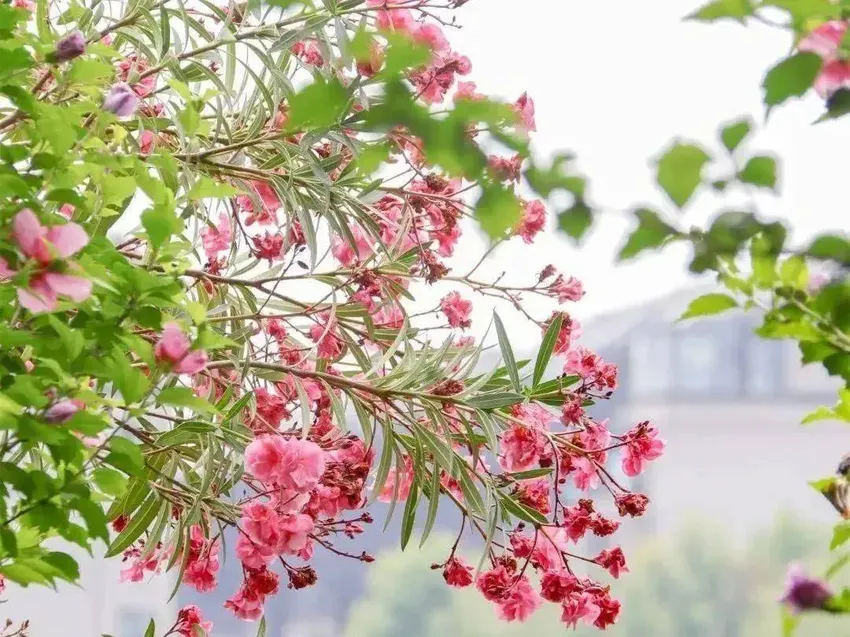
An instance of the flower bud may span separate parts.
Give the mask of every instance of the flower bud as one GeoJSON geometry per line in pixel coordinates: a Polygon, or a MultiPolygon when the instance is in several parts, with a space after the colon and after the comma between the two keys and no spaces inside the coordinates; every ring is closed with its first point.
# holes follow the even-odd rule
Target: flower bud
{"type": "Polygon", "coordinates": [[[75,31],[60,39],[56,44],[55,50],[47,56],[48,60],[53,63],[59,63],[71,60],[83,54],[86,49],[86,40],[81,31],[75,31]]]}
{"type": "Polygon", "coordinates": [[[828,601],[832,598],[833,594],[824,581],[808,576],[800,565],[794,564],[788,569],[785,592],[781,600],[788,608],[791,613],[795,614],[809,610],[822,610],[826,608],[828,601]]]}
{"type": "Polygon", "coordinates": [[[126,117],[132,115],[136,110],[139,104],[138,98],[129,85],[122,83],[118,83],[113,86],[104,98],[103,109],[120,117],[126,117]]]}

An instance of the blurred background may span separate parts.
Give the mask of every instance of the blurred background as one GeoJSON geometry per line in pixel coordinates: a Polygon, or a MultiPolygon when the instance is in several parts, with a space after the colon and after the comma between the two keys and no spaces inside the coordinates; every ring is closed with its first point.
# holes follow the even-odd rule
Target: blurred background
{"type": "MultiPolygon", "coordinates": [[[[850,446],[846,430],[830,422],[801,427],[800,419],[818,405],[834,403],[836,386],[819,368],[801,368],[794,344],[758,340],[751,331],[757,317],[740,313],[690,323],[675,322],[690,301],[711,287],[687,277],[684,255],[673,250],[620,269],[612,261],[627,222],[615,211],[641,204],[667,205],[654,184],[650,162],[676,135],[714,144],[719,123],[749,112],[764,125],[759,86],[764,71],[791,48],[790,38],[778,30],[733,24],[699,25],[680,21],[702,3],[689,0],[655,0],[650,3],[619,0],[471,0],[459,14],[465,28],[449,35],[455,48],[473,59],[473,78],[481,91],[514,99],[525,90],[537,101],[536,151],[543,157],[568,148],[577,153],[581,169],[591,177],[591,200],[612,210],[580,249],[554,233],[539,238],[532,251],[514,241],[496,252],[490,274],[506,270],[530,277],[548,263],[583,280],[588,294],[575,313],[585,329],[580,342],[620,365],[620,391],[590,413],[597,419],[610,418],[612,432],[620,432],[647,418],[655,422],[667,442],[667,453],[631,486],[652,498],[646,517],[625,523],[614,539],[623,545],[631,571],[616,584],[625,609],[613,634],[631,637],[764,637],[781,635],[778,599],[787,562],[799,559],[814,569],[825,566],[834,511],[806,482],[827,475],[850,446]]],[[[555,608],[545,608],[526,625],[497,622],[492,607],[473,591],[451,591],[428,565],[444,559],[458,521],[447,507],[440,512],[435,533],[421,551],[413,541],[405,553],[399,552],[397,519],[382,533],[385,508],[374,509],[375,524],[350,547],[378,555],[370,566],[317,550],[314,564],[320,580],[311,590],[283,591],[267,604],[268,635],[275,637],[503,637],[563,634],[555,608]]],[[[13,591],[4,610],[12,619],[31,619],[33,637],[108,635],[141,637],[151,615],[167,627],[180,605],[197,602],[215,625],[215,637],[256,635],[256,626],[237,621],[221,606],[242,581],[236,560],[224,561],[217,592],[203,596],[181,589],[168,604],[174,582],[162,576],[137,584],[118,584],[119,565],[95,558],[84,565],[84,589],[13,591]]],[[[783,162],[780,194],[756,200],[764,214],[788,220],[797,239],[845,224],[846,178],[840,150],[850,147],[847,130],[830,123],[811,126],[823,106],[815,99],[797,101],[775,113],[754,141],[759,149],[778,153],[783,162]]],[[[515,316],[505,315],[519,358],[532,358],[541,334],[515,316]]],[[[841,620],[817,619],[803,622],[800,637],[842,637],[841,620]]],[[[687,222],[701,225],[723,205],[716,195],[704,192],[688,214],[687,222]]],[[[487,324],[492,307],[474,297],[479,328],[487,324]]],[[[605,538],[595,538],[591,553],[605,548],[605,538]]],[[[468,546],[465,552],[475,563],[480,547],[468,546]]],[[[627,482],[616,463],[610,470],[627,482]]],[[[464,271],[462,254],[453,265],[464,271]]]]}

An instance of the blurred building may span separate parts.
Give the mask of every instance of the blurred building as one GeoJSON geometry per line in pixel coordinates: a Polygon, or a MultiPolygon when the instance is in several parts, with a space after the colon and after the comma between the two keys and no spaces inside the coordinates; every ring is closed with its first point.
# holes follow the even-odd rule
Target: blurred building
{"type": "MultiPolygon", "coordinates": [[[[732,530],[745,535],[771,523],[779,511],[797,512],[809,519],[835,519],[830,507],[806,482],[829,474],[842,454],[850,449],[850,435],[835,422],[800,426],[801,417],[820,404],[834,404],[837,385],[817,366],[801,367],[795,343],[761,340],[751,333],[759,316],[730,312],[713,318],[676,323],[688,303],[705,290],[693,289],[587,322],[579,342],[620,365],[620,387],[612,399],[591,409],[595,419],[609,418],[609,427],[617,434],[648,418],[657,424],[667,442],[667,453],[630,486],[651,496],[652,506],[644,519],[627,522],[615,539],[628,546],[646,533],[656,535],[674,531],[682,519],[695,511],[716,519],[732,530]]],[[[241,583],[241,566],[231,555],[222,566],[219,590],[203,596],[183,587],[172,604],[164,604],[171,591],[170,579],[160,576],[142,584],[118,584],[118,564],[98,561],[85,567],[84,591],[66,587],[61,595],[38,588],[10,598],[13,617],[29,617],[36,623],[31,637],[52,637],[73,622],[75,635],[88,636],[103,633],[117,637],[142,637],[149,616],[158,616],[157,627],[167,627],[177,607],[196,602],[215,624],[214,637],[253,637],[258,626],[235,619],[222,605],[241,583]]],[[[351,603],[361,595],[368,565],[317,549],[313,564],[320,578],[315,587],[299,591],[282,590],[265,608],[268,637],[340,637],[351,603]]],[[[398,547],[400,509],[387,530],[381,533],[386,510],[381,504],[373,509],[375,523],[358,541],[341,541],[339,546],[352,553],[385,551],[398,547]]],[[[441,507],[436,526],[456,530],[460,519],[450,505],[441,507]]],[[[608,469],[627,485],[614,454],[608,469]]],[[[586,550],[594,552],[605,543],[598,540],[586,550]]],[[[556,361],[549,371],[553,376],[561,372],[556,361]]],[[[493,366],[498,360],[490,359],[481,364],[493,366]]],[[[536,351],[516,358],[534,358],[536,351]]]]}

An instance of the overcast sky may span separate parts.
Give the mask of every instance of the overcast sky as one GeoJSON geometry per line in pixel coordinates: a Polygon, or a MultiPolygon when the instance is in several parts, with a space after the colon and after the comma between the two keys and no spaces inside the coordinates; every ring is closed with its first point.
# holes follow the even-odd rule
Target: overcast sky
{"type": "MultiPolygon", "coordinates": [[[[789,52],[791,40],[789,33],[759,25],[742,26],[728,21],[708,25],[681,20],[704,2],[689,0],[653,0],[649,3],[614,0],[472,0],[458,12],[464,29],[449,34],[454,47],[472,59],[474,79],[482,92],[513,99],[526,90],[536,102],[538,131],[532,140],[537,152],[545,154],[568,149],[577,152],[580,168],[591,178],[591,201],[612,210],[627,210],[635,204],[656,204],[672,214],[672,207],[654,184],[651,162],[675,135],[707,143],[719,152],[716,133],[719,123],[749,113],[761,127],[765,124],[760,85],[765,70],[789,52]]],[[[849,148],[850,133],[844,122],[811,125],[823,110],[820,100],[814,95],[779,108],[751,142],[752,149],[782,156],[780,196],[760,198],[762,213],[789,221],[796,237],[805,237],[824,228],[846,228],[846,163],[841,148],[849,148]]],[[[627,267],[615,267],[612,259],[628,225],[621,213],[611,212],[580,250],[553,233],[538,239],[532,251],[515,239],[497,253],[499,269],[530,267],[549,263],[584,280],[588,293],[577,314],[590,315],[634,304],[689,283],[684,266],[687,252],[670,250],[627,267]]],[[[689,225],[702,224],[726,202],[705,193],[682,219],[689,225]]]]}

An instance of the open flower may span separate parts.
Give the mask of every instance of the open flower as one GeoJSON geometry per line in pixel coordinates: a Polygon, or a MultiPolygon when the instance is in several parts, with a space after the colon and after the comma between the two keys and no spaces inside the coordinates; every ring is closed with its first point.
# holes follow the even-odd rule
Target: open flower
{"type": "MultiPolygon", "coordinates": [[[[31,275],[27,287],[18,287],[17,293],[20,304],[34,313],[54,311],[60,296],[64,296],[81,303],[91,295],[92,283],[87,279],[66,273],[74,268],[74,263],[65,260],[80,251],[88,242],[88,237],[82,227],[74,223],[52,226],[42,226],[37,216],[29,208],[18,212],[13,221],[12,239],[26,259],[22,265],[33,265],[36,272],[31,275]]],[[[7,279],[17,273],[0,257],[0,280],[7,279]]]]}
{"type": "Polygon", "coordinates": [[[103,110],[114,114],[120,117],[127,117],[134,114],[139,105],[139,99],[130,86],[124,83],[118,83],[113,86],[105,96],[103,104],[103,110]]]}
{"type": "Polygon", "coordinates": [[[161,337],[155,347],[154,353],[158,362],[172,366],[174,372],[180,374],[194,374],[203,370],[206,366],[208,359],[206,352],[202,350],[190,350],[191,342],[176,323],[167,323],[164,327],[161,337]]]}

